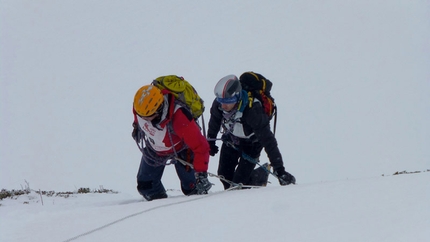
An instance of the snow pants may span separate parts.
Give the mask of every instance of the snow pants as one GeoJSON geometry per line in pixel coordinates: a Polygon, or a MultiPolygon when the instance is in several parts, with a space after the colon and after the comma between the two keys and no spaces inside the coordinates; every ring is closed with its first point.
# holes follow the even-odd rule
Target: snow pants
{"type": "MultiPolygon", "coordinates": [[[[137,176],[137,188],[138,192],[148,200],[163,198],[167,198],[166,191],[161,180],[163,173],[164,173],[165,165],[154,166],[152,161],[147,161],[148,157],[142,156],[139,169],[137,176]]],[[[190,195],[194,192],[195,184],[195,172],[192,168],[185,166],[179,162],[175,162],[174,167],[175,165],[176,172],[179,178],[182,192],[186,195],[190,195]]],[[[186,160],[186,150],[178,154],[182,159],[186,160]]]]}
{"type": "MultiPolygon", "coordinates": [[[[235,183],[241,183],[245,185],[249,183],[251,174],[254,169],[256,164],[244,158],[242,154],[244,154],[258,161],[262,149],[262,145],[258,142],[252,143],[243,143],[239,145],[236,149],[230,146],[223,142],[221,149],[218,170],[218,175],[222,176],[226,179],[235,183]]],[[[225,189],[229,189],[230,184],[226,182],[221,180],[225,189]]]]}

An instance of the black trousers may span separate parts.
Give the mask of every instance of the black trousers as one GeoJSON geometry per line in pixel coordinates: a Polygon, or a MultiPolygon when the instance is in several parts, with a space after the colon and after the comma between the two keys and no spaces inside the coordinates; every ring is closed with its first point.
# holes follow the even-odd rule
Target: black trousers
{"type": "MultiPolygon", "coordinates": [[[[147,156],[143,155],[141,159],[140,165],[137,176],[137,189],[140,194],[146,198],[150,198],[161,194],[165,194],[166,191],[162,183],[161,179],[164,173],[165,165],[153,165],[156,163],[149,158],[152,156],[147,156]]],[[[178,161],[174,164],[176,172],[180,181],[181,189],[184,194],[187,195],[191,194],[194,190],[196,181],[195,179],[194,170],[186,167],[178,161]]],[[[189,150],[184,150],[178,154],[179,158],[189,161],[187,162],[192,162],[193,154],[188,154],[187,151],[189,150]]],[[[145,152],[148,152],[152,154],[153,157],[157,155],[152,151],[145,147],[145,152]]]]}
{"type": "MultiPolygon", "coordinates": [[[[218,175],[222,176],[226,179],[235,183],[241,183],[247,185],[250,179],[251,172],[253,171],[256,165],[255,163],[244,158],[244,157],[251,157],[253,160],[258,161],[262,149],[262,145],[258,142],[253,143],[242,143],[236,147],[232,147],[225,143],[224,142],[221,148],[219,164],[218,169],[218,175]]],[[[229,183],[221,180],[225,189],[229,189],[230,185],[229,183]]]]}

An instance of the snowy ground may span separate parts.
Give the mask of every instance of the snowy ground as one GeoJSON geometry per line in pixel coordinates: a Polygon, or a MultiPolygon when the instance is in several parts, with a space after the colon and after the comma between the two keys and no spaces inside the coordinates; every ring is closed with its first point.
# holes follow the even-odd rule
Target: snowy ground
{"type": "MultiPolygon", "coordinates": [[[[185,1],[179,0],[75,1],[0,0],[0,189],[20,189],[28,183],[33,190],[74,191],[81,187],[113,189],[119,194],[88,194],[69,197],[45,197],[43,207],[36,194],[0,201],[0,241],[63,241],[94,230],[76,241],[323,241],[429,241],[429,172],[391,176],[396,171],[424,171],[430,168],[430,4],[428,0],[371,0],[349,1],[340,0],[308,1],[281,0],[261,1],[253,0],[185,1]],[[131,104],[136,90],[161,75],[175,74],[183,76],[194,85],[209,107],[213,97],[213,86],[222,76],[250,71],[260,72],[274,83],[273,93],[279,109],[277,137],[287,170],[296,176],[299,186],[280,187],[275,181],[264,189],[220,193],[221,183],[214,178],[213,196],[183,197],[177,191],[180,186],[171,166],[166,171],[162,181],[172,197],[162,201],[142,202],[135,189],[140,153],[131,137],[131,104]]],[[[216,174],[218,159],[211,156],[209,171],[216,174]]],[[[205,121],[209,121],[209,112],[204,112],[205,121]]],[[[261,159],[265,163],[268,159],[263,152],[261,159]]]]}
{"type": "Polygon", "coordinates": [[[280,241],[338,241],[361,242],[403,241],[426,242],[430,236],[430,207],[430,171],[421,173],[316,183],[310,183],[293,186],[281,187],[271,184],[265,188],[223,192],[213,192],[208,195],[185,197],[174,191],[169,191],[169,199],[147,202],[134,194],[75,194],[68,198],[56,197],[43,197],[43,206],[38,194],[23,195],[15,199],[4,199],[0,208],[1,228],[0,241],[16,242],[35,241],[183,241],[280,241]]]}

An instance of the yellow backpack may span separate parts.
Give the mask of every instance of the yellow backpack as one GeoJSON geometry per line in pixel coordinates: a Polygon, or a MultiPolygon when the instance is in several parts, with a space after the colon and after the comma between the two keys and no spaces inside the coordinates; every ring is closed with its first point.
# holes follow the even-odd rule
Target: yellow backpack
{"type": "Polygon", "coordinates": [[[155,79],[152,84],[159,88],[162,91],[166,89],[175,96],[176,100],[177,100],[188,108],[192,115],[196,121],[203,113],[205,108],[203,99],[200,97],[194,87],[187,81],[182,77],[174,75],[168,75],[166,76],[161,76],[155,79]]]}

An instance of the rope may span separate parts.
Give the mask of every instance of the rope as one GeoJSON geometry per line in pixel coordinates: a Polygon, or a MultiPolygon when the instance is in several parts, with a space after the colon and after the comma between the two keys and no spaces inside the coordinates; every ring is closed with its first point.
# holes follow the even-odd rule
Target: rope
{"type": "MultiPolygon", "coordinates": [[[[240,189],[245,187],[246,188],[258,188],[262,186],[243,185],[242,183],[235,183],[231,181],[226,179],[222,176],[217,175],[209,172],[207,172],[208,175],[212,177],[216,177],[219,179],[224,181],[228,183],[235,189],[240,189]]],[[[193,169],[194,169],[193,164],[190,163],[182,159],[177,157],[178,158],[174,158],[184,165],[189,166],[193,169]]],[[[228,188],[227,190],[229,190],[228,188]]]]}
{"type": "MultiPolygon", "coordinates": [[[[162,205],[148,209],[135,213],[129,215],[106,224],[99,227],[65,240],[63,242],[68,242],[76,240],[80,238],[99,231],[121,222],[130,218],[146,213],[153,211],[157,209],[168,207],[198,200],[203,199],[209,196],[219,194],[223,192],[240,189],[245,188],[258,188],[262,186],[243,185],[242,183],[235,183],[226,179],[222,176],[219,176],[212,173],[208,172],[208,175],[212,177],[216,177],[221,180],[225,181],[231,185],[231,187],[227,189],[222,191],[209,194],[205,196],[199,196],[193,199],[188,200],[169,204],[162,205]]],[[[174,158],[183,164],[187,165],[194,169],[193,164],[190,163],[178,157],[174,158]]],[[[139,148],[140,148],[139,144],[136,142],[139,148]]]]}
{"type": "MultiPolygon", "coordinates": [[[[132,214],[129,215],[104,225],[89,231],[76,236],[68,239],[63,242],[69,242],[80,238],[96,232],[104,229],[113,225],[121,222],[130,218],[149,212],[153,211],[157,209],[168,207],[198,200],[208,197],[206,196],[200,196],[193,199],[188,200],[169,204],[167,204],[155,207],[148,209],[132,214]]],[[[217,194],[219,193],[214,193],[217,194]]]]}
{"type": "MultiPolygon", "coordinates": [[[[241,183],[234,183],[220,176],[211,173],[207,173],[211,176],[214,176],[224,180],[225,181],[226,181],[232,185],[231,187],[227,189],[222,191],[209,194],[205,196],[200,196],[193,199],[188,200],[159,206],[144,210],[124,217],[94,229],[76,236],[68,239],[63,242],[68,242],[72,241],[104,229],[113,225],[121,222],[128,219],[145,213],[153,211],[157,209],[168,207],[185,203],[199,200],[207,197],[211,195],[214,195],[219,194],[223,192],[234,190],[238,190],[244,188],[258,188],[262,186],[256,186],[244,185],[241,183]]],[[[188,166],[192,167],[192,164],[183,160],[177,157],[178,161],[179,161],[185,165],[190,165],[188,166]]]]}

